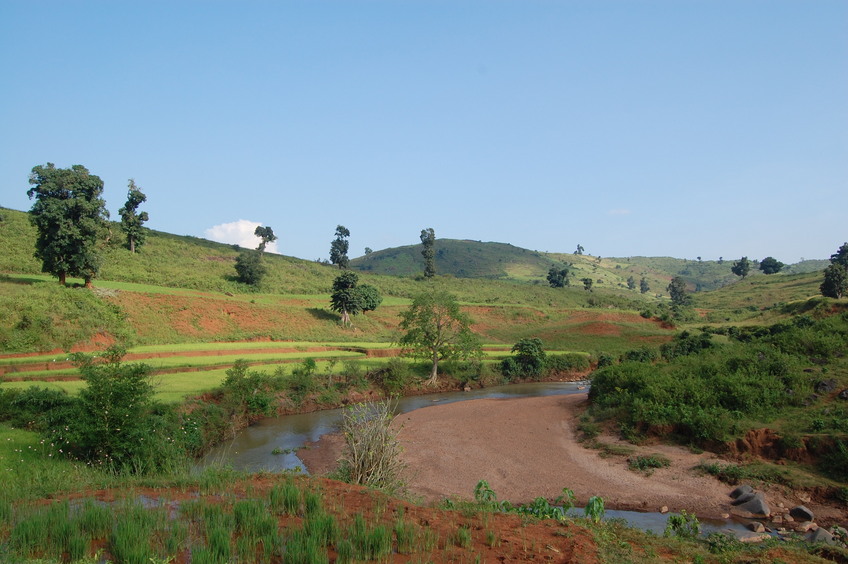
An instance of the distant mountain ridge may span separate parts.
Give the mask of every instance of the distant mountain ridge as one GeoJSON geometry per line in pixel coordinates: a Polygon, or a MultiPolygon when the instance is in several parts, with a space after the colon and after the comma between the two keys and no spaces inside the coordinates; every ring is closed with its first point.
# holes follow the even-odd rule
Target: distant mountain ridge
{"type": "MultiPolygon", "coordinates": [[[[644,277],[649,283],[652,292],[663,293],[668,280],[676,276],[682,277],[693,290],[713,290],[739,279],[729,271],[734,260],[704,261],[663,257],[617,257],[605,258],[567,253],[549,253],[526,249],[507,243],[449,239],[436,239],[436,273],[461,278],[484,278],[547,284],[546,276],[551,266],[571,265],[571,284],[582,284],[581,279],[590,278],[596,283],[616,287],[626,286],[629,277],[633,277],[637,283],[644,277]]],[[[350,267],[359,271],[394,276],[416,276],[423,272],[424,264],[420,245],[408,245],[373,252],[351,260],[350,267]]],[[[823,270],[829,262],[825,260],[806,260],[785,268],[785,274],[795,274],[823,270]]],[[[752,271],[751,276],[761,275],[758,271],[752,271]]]]}

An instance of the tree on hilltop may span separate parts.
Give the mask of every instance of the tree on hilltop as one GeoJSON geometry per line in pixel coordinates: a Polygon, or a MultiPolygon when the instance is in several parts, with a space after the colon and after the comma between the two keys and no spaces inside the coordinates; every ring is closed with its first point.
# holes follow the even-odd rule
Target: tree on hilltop
{"type": "Polygon", "coordinates": [[[734,261],[731,267],[731,272],[735,275],[739,276],[743,279],[747,276],[749,272],[751,267],[751,263],[747,257],[743,256],[740,260],[734,261]]]}
{"type": "Polygon", "coordinates": [[[421,230],[420,238],[423,248],[421,252],[424,258],[424,276],[426,279],[430,279],[434,277],[436,273],[435,264],[435,253],[434,246],[436,238],[433,227],[421,230]]]}
{"type": "Polygon", "coordinates": [[[848,241],[839,248],[835,254],[831,255],[829,260],[833,264],[837,264],[842,266],[848,269],[848,241]]]}
{"type": "Polygon", "coordinates": [[[75,165],[67,169],[56,168],[53,163],[33,167],[28,181],[32,187],[27,192],[28,197],[36,200],[29,213],[30,220],[37,230],[35,257],[42,261],[42,271],[54,275],[65,285],[67,275],[84,278],[86,287],[91,287],[91,282],[98,272],[101,264],[98,242],[106,228],[106,220],[109,215],[102,197],[104,183],[98,176],[90,174],[83,165],[75,165]]]}
{"type": "Polygon", "coordinates": [[[139,213],[137,208],[148,199],[136,185],[134,179],[129,179],[127,200],[123,207],[118,212],[121,217],[121,227],[127,238],[127,247],[131,253],[135,253],[137,248],[143,244],[146,238],[147,231],[142,225],[149,220],[148,212],[144,211],[139,213]]]}
{"type": "Polygon", "coordinates": [[[400,314],[401,320],[399,327],[404,333],[398,342],[407,355],[424,359],[432,363],[430,378],[426,381],[428,385],[435,385],[438,377],[438,363],[443,360],[452,359],[464,359],[479,354],[481,349],[478,339],[470,329],[471,319],[462,312],[455,297],[446,291],[435,288],[431,288],[414,299],[409,309],[400,314]]]}
{"type": "Polygon", "coordinates": [[[350,231],[342,225],[338,225],[335,232],[335,239],[331,242],[330,257],[330,262],[342,269],[347,269],[349,262],[348,254],[349,246],[348,238],[350,235],[350,231]]]}
{"type": "Polygon", "coordinates": [[[824,270],[824,279],[820,287],[821,294],[827,297],[840,298],[848,294],[848,243],[844,243],[835,254],[831,255],[830,260],[831,264],[824,270]]]}
{"type": "Polygon", "coordinates": [[[269,226],[257,226],[253,234],[261,239],[260,243],[257,248],[260,254],[264,252],[267,245],[277,240],[277,236],[274,234],[273,229],[269,226]]]}
{"type": "Polygon", "coordinates": [[[759,268],[764,274],[768,275],[780,272],[784,268],[785,264],[770,256],[763,259],[760,263],[759,268]]]}

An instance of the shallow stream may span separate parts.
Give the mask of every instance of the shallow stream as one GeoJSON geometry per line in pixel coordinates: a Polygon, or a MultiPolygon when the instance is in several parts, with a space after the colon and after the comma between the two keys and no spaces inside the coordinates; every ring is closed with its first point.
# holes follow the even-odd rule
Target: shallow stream
{"type": "MultiPolygon", "coordinates": [[[[197,466],[202,467],[214,464],[221,464],[249,472],[262,471],[276,472],[298,468],[305,472],[303,464],[295,451],[308,443],[318,441],[323,435],[338,431],[343,420],[344,408],[333,409],[266,419],[241,431],[234,440],[218,446],[207,454],[197,466]]],[[[541,383],[517,384],[472,390],[468,392],[450,392],[406,397],[398,399],[397,412],[403,413],[431,405],[486,398],[518,398],[573,394],[584,392],[585,384],[578,382],[547,382],[541,383]]],[[[626,520],[630,526],[660,534],[664,532],[669,514],[611,510],[607,510],[605,518],[621,518],[626,520]]],[[[744,523],[732,520],[701,520],[703,534],[718,531],[726,532],[741,536],[751,535],[744,523]]],[[[582,511],[575,510],[574,515],[582,515],[582,511]]]]}

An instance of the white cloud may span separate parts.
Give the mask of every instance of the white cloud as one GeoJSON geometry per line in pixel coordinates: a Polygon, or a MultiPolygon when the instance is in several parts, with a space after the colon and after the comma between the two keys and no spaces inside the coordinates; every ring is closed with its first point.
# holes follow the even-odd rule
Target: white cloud
{"type": "MultiPolygon", "coordinates": [[[[237,244],[243,248],[256,249],[262,240],[254,234],[256,228],[263,223],[241,219],[238,221],[217,225],[205,230],[205,237],[213,241],[229,244],[237,244]]],[[[277,244],[275,241],[266,245],[266,252],[273,253],[278,253],[277,244]]]]}
{"type": "Polygon", "coordinates": [[[629,215],[632,211],[628,209],[617,208],[619,209],[613,209],[609,210],[608,214],[611,215],[629,215]]]}

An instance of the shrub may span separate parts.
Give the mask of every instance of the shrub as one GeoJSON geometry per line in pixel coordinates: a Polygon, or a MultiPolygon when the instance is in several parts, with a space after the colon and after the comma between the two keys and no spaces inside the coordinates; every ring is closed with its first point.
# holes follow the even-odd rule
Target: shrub
{"type": "Polygon", "coordinates": [[[508,378],[520,377],[525,378],[538,378],[543,374],[546,364],[546,355],[543,349],[543,345],[541,340],[537,338],[525,338],[518,341],[511,349],[513,356],[503,361],[501,365],[501,370],[504,376],[508,378]]]}
{"type": "Polygon", "coordinates": [[[684,510],[678,515],[670,515],[664,533],[665,536],[674,536],[682,538],[692,539],[696,538],[700,533],[700,523],[696,515],[688,513],[684,510]]]}
{"type": "Polygon", "coordinates": [[[272,376],[256,371],[249,371],[249,364],[244,359],[239,359],[226,372],[226,376],[221,386],[222,399],[221,403],[230,414],[235,417],[243,417],[252,422],[263,416],[272,415],[274,411],[274,401],[275,393],[283,388],[284,383],[288,384],[283,375],[281,367],[272,376]]]}
{"type": "Polygon", "coordinates": [[[651,455],[641,455],[629,458],[628,461],[628,467],[632,470],[645,472],[649,473],[656,469],[670,466],[671,461],[665,456],[657,454],[653,454],[651,455]]]}
{"type": "Polygon", "coordinates": [[[412,372],[408,363],[401,359],[397,358],[391,358],[385,366],[368,372],[365,376],[388,395],[399,394],[409,386],[412,380],[412,372]]]}
{"type": "Polygon", "coordinates": [[[556,355],[547,356],[545,364],[546,370],[550,374],[584,371],[590,369],[590,362],[588,357],[584,355],[572,353],[556,355]]]}
{"type": "Polygon", "coordinates": [[[340,474],[351,483],[365,485],[379,489],[393,495],[403,491],[405,486],[402,476],[405,465],[400,458],[401,448],[396,432],[390,427],[394,416],[390,402],[386,400],[369,404],[365,403],[356,404],[346,409],[342,429],[345,445],[340,464],[340,474]]]}

